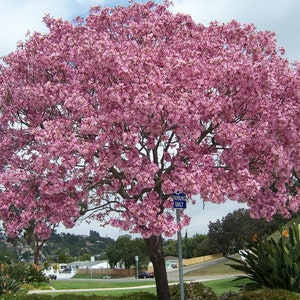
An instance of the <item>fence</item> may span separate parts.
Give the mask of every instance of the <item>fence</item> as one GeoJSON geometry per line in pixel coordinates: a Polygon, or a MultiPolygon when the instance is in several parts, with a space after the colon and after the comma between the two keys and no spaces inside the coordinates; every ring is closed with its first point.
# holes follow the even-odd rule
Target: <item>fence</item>
{"type": "Polygon", "coordinates": [[[187,259],[183,259],[183,266],[189,266],[195,264],[204,262],[219,258],[223,257],[222,253],[218,253],[216,254],[203,256],[187,259]]]}
{"type": "MultiPolygon", "coordinates": [[[[126,277],[135,276],[136,274],[136,268],[122,269],[110,269],[102,268],[100,269],[79,269],[77,270],[77,274],[91,274],[91,276],[96,275],[104,275],[112,277],[126,277]]],[[[218,254],[209,255],[198,257],[187,259],[183,259],[183,266],[189,266],[195,264],[204,262],[219,258],[223,256],[222,253],[216,253],[218,254]]],[[[148,271],[153,271],[153,268],[151,264],[148,269],[148,271]]],[[[145,269],[140,268],[139,271],[140,272],[147,270],[145,269]]],[[[178,264],[177,262],[177,266],[178,268],[178,264]]]]}
{"type": "MultiPolygon", "coordinates": [[[[91,274],[91,276],[96,275],[101,275],[115,277],[126,277],[135,276],[136,274],[136,270],[135,268],[125,269],[105,269],[101,268],[103,269],[79,269],[77,270],[77,274],[91,274]]],[[[139,269],[139,273],[140,272],[144,271],[144,269],[139,269]]]]}

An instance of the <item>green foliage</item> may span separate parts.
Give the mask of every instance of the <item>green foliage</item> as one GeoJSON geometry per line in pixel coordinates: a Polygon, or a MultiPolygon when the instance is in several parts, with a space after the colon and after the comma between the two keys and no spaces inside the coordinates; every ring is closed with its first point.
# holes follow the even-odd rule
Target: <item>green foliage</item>
{"type": "Polygon", "coordinates": [[[22,263],[14,263],[12,264],[3,264],[1,267],[0,272],[0,276],[4,277],[8,277],[12,278],[18,282],[24,282],[27,275],[26,265],[22,263]]]}
{"type": "Polygon", "coordinates": [[[253,282],[247,287],[251,289],[256,289],[263,287],[274,289],[277,288],[296,292],[300,293],[300,224],[294,223],[288,230],[280,231],[283,233],[277,242],[273,238],[267,239],[257,239],[251,243],[251,245],[248,250],[241,254],[246,259],[243,261],[228,257],[231,260],[235,261],[238,264],[230,264],[231,267],[237,270],[244,272],[247,276],[240,276],[241,279],[247,277],[253,282]]]}
{"type": "Polygon", "coordinates": [[[131,299],[138,300],[156,300],[157,298],[154,294],[146,292],[141,292],[137,293],[133,293],[125,294],[116,298],[118,300],[133,300],[131,299]]]}
{"type": "Polygon", "coordinates": [[[47,282],[47,277],[43,274],[43,270],[41,269],[36,268],[36,266],[32,264],[28,265],[23,263],[15,263],[13,264],[3,264],[0,270],[0,276],[4,277],[8,277],[12,278],[18,282],[22,283],[43,282],[47,282]]]}
{"type": "Polygon", "coordinates": [[[163,247],[164,255],[167,256],[178,256],[178,247],[177,240],[173,239],[168,239],[168,240],[163,242],[163,247]]]}
{"type": "Polygon", "coordinates": [[[47,282],[47,278],[43,273],[43,269],[38,269],[33,265],[27,265],[23,263],[15,263],[11,264],[2,264],[0,270],[0,294],[10,293],[14,293],[21,290],[21,287],[25,284],[42,284],[47,282]]]}
{"type": "MultiPolygon", "coordinates": [[[[207,235],[201,234],[196,234],[191,237],[188,237],[186,232],[184,239],[183,237],[182,245],[183,257],[184,258],[189,258],[207,255],[212,254],[216,253],[215,252],[209,248],[207,235]]],[[[178,256],[178,247],[177,240],[171,239],[166,240],[168,241],[164,241],[163,246],[165,256],[178,256]]]]}
{"type": "Polygon", "coordinates": [[[260,290],[252,291],[248,291],[240,293],[228,293],[224,294],[219,297],[219,300],[252,300],[262,299],[283,300],[295,300],[300,299],[300,295],[294,292],[286,291],[288,290],[270,289],[265,288],[260,290]]]}
{"type": "Polygon", "coordinates": [[[43,283],[47,282],[47,277],[44,275],[43,270],[44,269],[38,269],[35,265],[31,264],[26,266],[26,273],[25,282],[28,283],[43,283]]]}
{"type": "MultiPolygon", "coordinates": [[[[187,300],[199,300],[203,299],[208,300],[217,300],[217,296],[216,295],[212,289],[199,282],[193,282],[189,283],[184,283],[184,299],[187,300]]],[[[180,285],[178,284],[170,286],[171,299],[174,300],[179,300],[180,298],[180,285]]]]}
{"type": "Polygon", "coordinates": [[[148,251],[145,243],[142,238],[138,238],[132,239],[130,235],[124,235],[119,237],[115,242],[108,246],[106,252],[109,262],[110,266],[114,266],[118,263],[123,261],[125,268],[130,268],[130,266],[135,266],[136,262],[135,260],[135,256],[139,256],[139,266],[143,266],[148,265],[149,259],[148,251]]]}
{"type": "Polygon", "coordinates": [[[0,276],[0,295],[7,294],[15,293],[21,289],[21,283],[12,278],[5,276],[0,276]]]}
{"type": "Polygon", "coordinates": [[[208,243],[209,249],[215,253],[222,252],[224,255],[231,254],[238,252],[238,250],[245,248],[245,247],[251,239],[254,234],[264,237],[269,235],[277,229],[279,225],[284,221],[282,217],[278,215],[275,216],[271,222],[268,222],[264,219],[254,219],[250,217],[248,210],[244,209],[238,209],[233,212],[228,214],[220,220],[219,219],[215,222],[210,222],[208,226],[209,227],[208,238],[208,243]]]}
{"type": "Polygon", "coordinates": [[[114,240],[108,237],[101,237],[99,233],[95,231],[91,231],[89,236],[76,235],[68,233],[62,233],[58,234],[53,232],[50,238],[47,242],[43,247],[43,252],[51,262],[58,262],[58,255],[60,254],[59,260],[69,261],[71,256],[73,260],[90,260],[90,256],[97,256],[104,253],[106,251],[106,247],[114,242],[114,240]]]}
{"type": "Polygon", "coordinates": [[[63,250],[61,251],[60,251],[57,257],[58,258],[58,262],[61,263],[69,263],[73,261],[74,260],[72,256],[65,254],[67,253],[63,250]]]}

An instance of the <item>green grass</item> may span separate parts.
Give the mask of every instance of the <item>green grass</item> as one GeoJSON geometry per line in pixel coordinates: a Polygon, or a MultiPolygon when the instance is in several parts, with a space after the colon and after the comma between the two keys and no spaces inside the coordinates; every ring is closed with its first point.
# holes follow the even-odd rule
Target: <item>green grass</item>
{"type": "MultiPolygon", "coordinates": [[[[133,287],[134,285],[138,286],[139,282],[104,282],[99,284],[99,282],[87,281],[81,281],[76,280],[72,281],[66,282],[65,286],[63,281],[58,281],[54,283],[57,287],[57,291],[48,294],[55,296],[61,294],[72,294],[89,295],[114,296],[118,296],[129,293],[142,292],[147,292],[151,293],[156,294],[156,287],[130,289],[122,290],[91,291],[77,292],[72,291],[68,292],[60,292],[60,290],[65,289],[78,289],[82,288],[86,289],[103,288],[133,287]]],[[[214,280],[203,282],[203,284],[213,289],[217,295],[221,295],[225,292],[232,291],[239,292],[240,287],[246,284],[247,280],[235,281],[231,278],[226,278],[224,279],[214,280]]],[[[144,285],[151,284],[155,283],[147,282],[149,283],[144,282],[144,285]]],[[[142,285],[142,283],[139,284],[142,285]]]]}
{"type": "Polygon", "coordinates": [[[139,280],[135,281],[125,281],[127,282],[119,281],[107,281],[93,280],[91,279],[90,281],[84,280],[85,281],[75,280],[70,280],[66,281],[62,280],[52,281],[51,284],[52,287],[57,290],[72,289],[87,289],[108,288],[119,288],[134,287],[138,286],[155,285],[155,281],[143,281],[139,280]]]}
{"type": "Polygon", "coordinates": [[[58,290],[54,292],[48,293],[46,294],[54,297],[54,296],[66,294],[72,294],[88,296],[94,295],[101,296],[119,296],[130,293],[133,294],[133,293],[146,292],[152,293],[156,295],[156,288],[151,288],[143,289],[145,288],[140,288],[140,289],[121,290],[117,290],[97,291],[91,291],[79,292],[81,291],[76,292],[72,291],[68,292],[62,292],[58,290]]]}
{"type": "Polygon", "coordinates": [[[242,287],[248,283],[249,281],[248,279],[244,279],[236,281],[232,281],[234,280],[231,278],[225,278],[223,279],[215,280],[204,282],[202,283],[205,285],[213,289],[214,291],[218,296],[224,293],[229,291],[238,292],[241,288],[242,287]]]}
{"type": "MultiPolygon", "coordinates": [[[[110,289],[116,289],[116,290],[87,291],[82,292],[78,291],[66,292],[69,294],[91,295],[114,296],[119,296],[125,294],[137,292],[148,292],[156,294],[155,281],[153,280],[142,280],[114,281],[116,280],[106,281],[94,279],[86,280],[74,279],[69,281],[51,280],[51,286],[58,291],[48,293],[51,295],[65,294],[67,293],[60,290],[77,289],[95,289],[99,288],[110,289]],[[117,290],[117,288],[128,288],[131,287],[137,287],[132,289],[117,290]],[[149,288],[138,288],[140,287],[149,285],[149,288]]],[[[232,291],[239,291],[241,285],[245,285],[247,280],[235,281],[231,278],[226,278],[222,279],[203,282],[203,284],[213,289],[218,296],[225,292],[232,291]]],[[[188,280],[188,276],[199,276],[232,275],[241,275],[242,273],[238,272],[227,265],[227,263],[219,263],[219,264],[187,273],[185,279],[188,280]]]]}

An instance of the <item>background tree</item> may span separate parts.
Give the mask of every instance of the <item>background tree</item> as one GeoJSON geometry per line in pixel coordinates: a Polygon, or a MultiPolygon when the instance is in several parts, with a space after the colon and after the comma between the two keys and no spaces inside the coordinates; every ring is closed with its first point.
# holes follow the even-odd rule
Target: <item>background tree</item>
{"type": "Polygon", "coordinates": [[[254,235],[256,235],[261,238],[267,236],[276,231],[280,224],[282,224],[287,221],[283,219],[280,215],[275,216],[272,221],[268,222],[264,219],[252,219],[247,209],[238,209],[233,212],[228,214],[220,220],[219,219],[215,222],[209,222],[208,242],[211,249],[215,249],[214,252],[221,252],[225,255],[235,253],[239,250],[246,248],[249,243],[252,239],[254,235]]]}
{"type": "MultiPolygon", "coordinates": [[[[217,253],[219,251],[216,251],[214,246],[212,245],[213,248],[211,249],[209,244],[208,243],[208,238],[206,234],[196,234],[189,238],[187,232],[186,233],[182,242],[183,258],[189,258],[203,256],[205,255],[217,253]]],[[[163,245],[163,249],[165,256],[173,256],[177,257],[178,255],[178,245],[177,240],[171,239],[166,240],[168,241],[164,241],[163,245]]]]}
{"type": "Polygon", "coordinates": [[[68,254],[70,253],[65,252],[67,251],[61,250],[58,254],[58,262],[61,263],[70,263],[70,262],[74,261],[73,257],[68,254]]]}
{"type": "Polygon", "coordinates": [[[206,234],[195,234],[191,239],[191,257],[196,257],[203,256],[216,253],[213,248],[211,250],[208,242],[208,238],[206,234]]]}
{"type": "Polygon", "coordinates": [[[117,240],[108,247],[106,253],[111,267],[115,267],[119,264],[124,264],[125,268],[129,268],[136,265],[135,256],[139,256],[139,265],[143,266],[147,266],[149,262],[149,255],[147,255],[147,249],[145,244],[143,240],[138,238],[132,240],[131,235],[123,235],[125,236],[120,236],[117,240]]]}
{"type": "Polygon", "coordinates": [[[298,185],[292,195],[290,187],[299,170],[299,71],[277,52],[274,33],[257,31],[253,25],[241,25],[235,21],[225,24],[213,23],[206,27],[181,14],[174,15],[168,11],[168,4],[160,5],[149,2],[113,9],[93,8],[86,18],[79,18],[73,23],[46,16],[44,20],[49,30],[47,34],[35,33],[14,52],[5,57],[0,76],[0,181],[1,185],[0,214],[9,235],[16,235],[32,220],[36,220],[35,232],[42,240],[50,236],[49,224],[61,223],[70,228],[81,214],[90,211],[103,224],[109,224],[143,235],[154,267],[158,299],[170,300],[162,243],[162,235],[171,236],[178,230],[189,223],[189,217],[181,211],[181,223],[177,224],[173,209],[172,192],[179,190],[184,191],[190,200],[199,193],[204,201],[221,203],[229,199],[248,203],[252,216],[271,219],[277,212],[286,216],[299,209],[298,185]]]}
{"type": "Polygon", "coordinates": [[[190,238],[189,239],[188,234],[186,230],[185,235],[182,242],[182,252],[183,258],[191,258],[193,256],[192,251],[192,238],[190,238]]]}
{"type": "Polygon", "coordinates": [[[177,240],[171,239],[169,239],[163,242],[163,247],[164,255],[167,256],[178,256],[178,247],[177,240]]]}

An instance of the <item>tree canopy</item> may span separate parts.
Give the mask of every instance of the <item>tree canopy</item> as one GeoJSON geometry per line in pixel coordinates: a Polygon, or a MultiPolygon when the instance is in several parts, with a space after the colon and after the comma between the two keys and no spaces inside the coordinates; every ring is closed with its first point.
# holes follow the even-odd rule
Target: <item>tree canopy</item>
{"type": "MultiPolygon", "coordinates": [[[[277,212],[287,215],[289,209],[298,210],[298,193],[292,197],[287,193],[293,169],[297,172],[298,147],[299,73],[289,66],[289,62],[277,53],[274,34],[270,32],[257,32],[253,25],[241,25],[234,21],[227,24],[213,23],[207,27],[194,23],[190,17],[179,14],[173,16],[164,6],[147,3],[112,9],[94,8],[86,19],[79,19],[74,23],[46,16],[44,20],[49,30],[48,34],[35,33],[14,52],[7,56],[1,69],[1,185],[1,216],[9,233],[13,235],[33,218],[38,223],[37,230],[41,236],[50,234],[44,222],[55,223],[61,221],[69,228],[80,213],[80,205],[95,205],[101,208],[96,217],[102,222],[110,210],[119,211],[118,217],[110,220],[111,224],[135,232],[140,232],[145,236],[165,234],[172,235],[177,228],[171,213],[173,191],[182,190],[190,197],[199,193],[205,201],[220,203],[228,198],[249,204],[252,215],[270,218],[277,212]]],[[[182,222],[185,226],[188,222],[187,216],[182,222]]]]}
{"type": "Polygon", "coordinates": [[[254,219],[250,217],[248,209],[238,209],[233,212],[228,214],[220,220],[219,219],[215,222],[209,222],[208,229],[209,227],[208,240],[209,249],[215,252],[221,251],[225,255],[235,253],[242,249],[246,249],[252,241],[254,236],[261,238],[266,237],[278,230],[278,228],[288,221],[279,215],[274,216],[273,221],[268,222],[264,219],[254,219]]]}
{"type": "Polygon", "coordinates": [[[139,265],[147,268],[149,261],[149,257],[147,249],[143,239],[138,238],[132,239],[130,235],[119,236],[119,238],[107,248],[106,254],[109,261],[110,266],[113,268],[119,264],[124,266],[127,269],[131,267],[136,265],[135,257],[138,256],[139,265]]]}
{"type": "Polygon", "coordinates": [[[278,52],[274,32],[257,31],[253,24],[242,25],[235,21],[225,24],[212,23],[207,27],[196,23],[187,15],[169,13],[167,1],[162,5],[148,2],[127,7],[106,8],[94,7],[86,18],[77,18],[75,23],[47,16],[43,19],[49,30],[46,34],[34,33],[12,53],[5,57],[0,76],[0,179],[1,185],[0,216],[9,235],[15,235],[34,220],[36,233],[42,240],[50,236],[50,225],[62,222],[67,227],[72,227],[77,218],[88,210],[95,209],[94,217],[102,224],[109,223],[124,230],[141,234],[149,243],[151,260],[157,258],[152,252],[161,247],[160,235],[170,236],[189,223],[189,218],[181,211],[181,223],[177,224],[173,211],[172,192],[184,191],[191,201],[194,195],[201,195],[202,200],[222,203],[228,199],[248,203],[252,216],[270,219],[277,213],[287,216],[292,211],[297,211],[300,204],[297,184],[299,167],[299,68],[290,66],[289,62],[278,52]]]}

